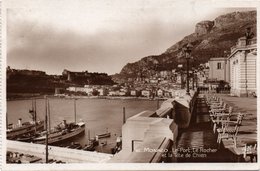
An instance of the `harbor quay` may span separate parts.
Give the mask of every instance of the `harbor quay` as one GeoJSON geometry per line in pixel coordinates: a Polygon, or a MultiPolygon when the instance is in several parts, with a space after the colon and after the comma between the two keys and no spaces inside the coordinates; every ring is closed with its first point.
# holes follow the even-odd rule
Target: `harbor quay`
{"type": "MultiPolygon", "coordinates": [[[[111,154],[101,153],[88,151],[65,148],[54,146],[48,146],[48,152],[49,160],[55,161],[59,161],[63,163],[104,163],[109,160],[112,156],[111,154]]],[[[22,142],[17,141],[7,140],[7,151],[17,154],[12,158],[17,158],[20,156],[16,156],[23,154],[23,156],[30,155],[27,157],[20,157],[20,159],[19,159],[21,163],[45,163],[46,155],[46,146],[42,144],[38,144],[22,142]],[[37,160],[34,160],[36,156],[37,160]]]]}

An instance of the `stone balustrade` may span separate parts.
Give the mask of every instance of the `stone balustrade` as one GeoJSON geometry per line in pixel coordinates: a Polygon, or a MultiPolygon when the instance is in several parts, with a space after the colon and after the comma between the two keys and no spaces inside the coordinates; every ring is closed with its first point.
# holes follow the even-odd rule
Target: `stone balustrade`
{"type": "Polygon", "coordinates": [[[179,90],[177,97],[167,100],[163,102],[158,110],[154,111],[144,111],[131,117],[127,119],[126,123],[122,126],[122,150],[118,153],[111,159],[107,162],[112,163],[143,163],[166,162],[172,162],[177,161],[175,157],[172,153],[176,147],[176,141],[178,134],[178,128],[186,128],[189,126],[194,108],[195,100],[196,102],[197,93],[193,91],[190,92],[190,96],[185,94],[187,93],[183,90],[179,90]]]}

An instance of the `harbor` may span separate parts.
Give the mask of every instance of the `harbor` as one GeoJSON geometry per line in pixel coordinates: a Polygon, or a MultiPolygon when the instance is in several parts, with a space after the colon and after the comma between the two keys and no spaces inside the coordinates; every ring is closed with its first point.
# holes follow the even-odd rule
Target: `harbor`
{"type": "MultiPolygon", "coordinates": [[[[82,133],[78,136],[74,136],[67,141],[59,141],[58,143],[54,143],[54,145],[62,147],[69,147],[73,143],[79,143],[81,150],[97,138],[99,139],[100,143],[99,145],[95,145],[94,149],[92,148],[88,150],[101,152],[111,154],[116,146],[117,140],[121,135],[121,127],[123,124],[123,107],[125,107],[125,117],[127,118],[132,116],[135,114],[144,110],[152,110],[156,109],[157,101],[143,100],[118,100],[96,99],[76,99],[76,117],[79,122],[81,120],[85,124],[84,133],[82,133]],[[96,107],[102,104],[105,107],[103,108],[96,107]],[[116,122],[112,121],[116,118],[121,118],[116,122]],[[143,104],[140,106],[136,107],[136,104],[143,104]],[[99,118],[104,118],[100,120],[99,118]]],[[[49,121],[51,129],[64,122],[64,120],[69,123],[75,121],[75,116],[74,105],[75,99],[49,98],[50,112],[51,112],[49,121]]],[[[16,114],[17,110],[21,112],[20,118],[22,118],[22,122],[26,121],[31,121],[29,110],[32,109],[32,101],[36,101],[29,99],[27,100],[8,101],[7,105],[8,107],[8,123],[18,124],[16,114]]],[[[37,118],[43,121],[45,116],[45,104],[44,99],[37,99],[36,102],[37,118]]],[[[45,144],[45,140],[40,141],[36,139],[35,143],[45,144]]],[[[27,141],[32,143],[32,139],[27,141]]],[[[51,142],[48,143],[52,144],[51,142]]]]}

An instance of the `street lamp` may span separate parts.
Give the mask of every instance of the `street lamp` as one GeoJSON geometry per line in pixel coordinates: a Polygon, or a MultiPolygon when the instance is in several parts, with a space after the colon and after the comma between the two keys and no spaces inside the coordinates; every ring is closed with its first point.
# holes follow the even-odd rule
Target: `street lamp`
{"type": "Polygon", "coordinates": [[[193,47],[189,42],[186,47],[183,48],[183,50],[185,53],[185,57],[187,61],[187,82],[186,80],[187,84],[187,88],[186,93],[188,95],[190,95],[189,88],[189,61],[191,57],[190,56],[191,51],[193,47]]]}
{"type": "Polygon", "coordinates": [[[183,83],[183,75],[182,71],[183,65],[181,64],[179,64],[178,67],[180,69],[181,83],[181,89],[183,89],[184,88],[183,83]]]}
{"type": "Polygon", "coordinates": [[[195,78],[195,69],[196,68],[192,67],[192,90],[194,90],[195,78]]]}
{"type": "MultiPolygon", "coordinates": [[[[248,83],[247,76],[247,56],[248,50],[245,50],[245,56],[244,60],[245,64],[245,85],[246,97],[248,97],[248,88],[247,81],[248,83]]],[[[246,30],[245,36],[246,40],[246,44],[245,44],[246,46],[249,45],[249,40],[253,38],[254,34],[251,30],[251,27],[247,27],[246,30]]]]}

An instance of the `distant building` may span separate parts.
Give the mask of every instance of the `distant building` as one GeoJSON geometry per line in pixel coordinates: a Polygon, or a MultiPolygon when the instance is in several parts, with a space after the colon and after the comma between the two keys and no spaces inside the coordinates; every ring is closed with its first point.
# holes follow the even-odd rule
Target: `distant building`
{"type": "Polygon", "coordinates": [[[131,96],[137,96],[137,91],[135,90],[131,90],[130,93],[131,96]]]}
{"type": "Polygon", "coordinates": [[[107,96],[108,94],[108,89],[104,88],[101,88],[96,91],[98,91],[100,96],[107,96]]]}
{"type": "Polygon", "coordinates": [[[137,97],[141,95],[141,91],[137,90],[131,90],[130,93],[131,96],[136,96],[137,97]]]}
{"type": "Polygon", "coordinates": [[[222,80],[226,82],[229,82],[229,63],[227,59],[228,58],[220,57],[218,58],[210,58],[209,63],[209,80],[222,80]]]}
{"type": "Polygon", "coordinates": [[[256,81],[257,79],[257,75],[256,71],[257,71],[256,65],[257,51],[257,47],[256,38],[250,39],[249,38],[247,46],[246,44],[246,39],[247,38],[244,37],[240,38],[235,46],[231,48],[231,53],[229,57],[228,58],[230,66],[230,77],[231,89],[231,93],[238,96],[245,96],[249,94],[249,92],[256,92],[257,90],[257,85],[256,81]]]}
{"type": "Polygon", "coordinates": [[[94,88],[88,87],[68,87],[67,90],[73,92],[84,92],[88,95],[92,95],[93,89],[94,88]]]}
{"type": "Polygon", "coordinates": [[[146,97],[150,97],[151,95],[151,91],[149,90],[142,90],[141,93],[142,96],[146,97]]]}
{"type": "Polygon", "coordinates": [[[159,97],[163,97],[164,93],[165,92],[161,89],[157,90],[157,96],[159,97]]]}
{"type": "Polygon", "coordinates": [[[120,92],[118,91],[109,91],[108,95],[111,96],[119,96],[120,94],[120,92]]]}
{"type": "Polygon", "coordinates": [[[79,77],[83,78],[87,76],[89,76],[88,71],[80,72],[74,72],[64,69],[62,73],[63,76],[67,78],[68,81],[71,81],[77,77],[79,77]]]}

